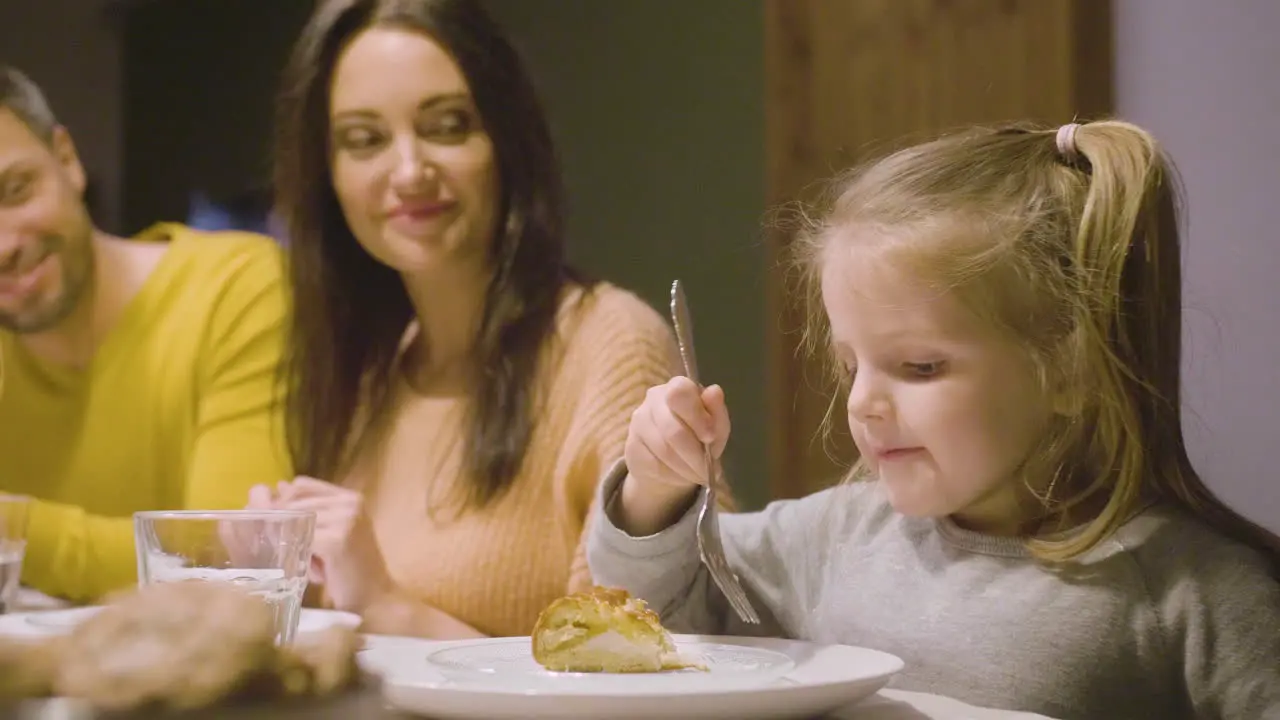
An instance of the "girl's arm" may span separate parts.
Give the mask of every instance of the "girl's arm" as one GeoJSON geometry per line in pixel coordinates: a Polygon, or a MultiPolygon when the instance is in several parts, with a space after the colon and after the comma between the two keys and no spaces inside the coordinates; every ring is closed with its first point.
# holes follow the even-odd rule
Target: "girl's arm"
{"type": "Polygon", "coordinates": [[[727,558],[764,622],[758,627],[740,622],[700,561],[696,537],[698,500],[673,526],[647,537],[631,537],[617,526],[609,509],[627,475],[624,463],[619,463],[605,476],[599,495],[601,506],[590,531],[587,549],[590,570],[598,585],[624,588],[656,610],[669,630],[679,633],[806,636],[805,623],[825,567],[828,550],[849,509],[847,494],[857,491],[847,486],[824,491],[803,499],[773,502],[761,512],[736,514],[720,513],[721,535],[727,558]]]}
{"type": "Polygon", "coordinates": [[[1145,560],[1155,571],[1158,607],[1165,632],[1167,650],[1180,660],[1188,697],[1198,718],[1260,718],[1280,717],[1280,585],[1261,556],[1242,546],[1211,536],[1197,528],[1182,536],[1176,551],[1145,555],[1145,560]]]}

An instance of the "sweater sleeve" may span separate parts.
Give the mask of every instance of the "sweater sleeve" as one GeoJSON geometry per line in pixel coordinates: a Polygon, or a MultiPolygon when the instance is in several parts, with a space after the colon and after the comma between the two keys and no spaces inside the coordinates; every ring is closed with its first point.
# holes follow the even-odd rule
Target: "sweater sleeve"
{"type": "Polygon", "coordinates": [[[75,505],[43,500],[32,500],[29,510],[27,547],[22,576],[23,583],[50,594],[77,602],[92,601],[104,594],[136,582],[136,559],[134,548],[132,519],[94,515],[75,505]]]}
{"type": "Polygon", "coordinates": [[[632,537],[615,525],[606,509],[626,478],[626,466],[619,462],[604,479],[588,536],[587,554],[592,574],[603,584],[620,587],[645,600],[659,612],[665,625],[674,632],[713,634],[783,636],[800,639],[811,634],[807,624],[820,597],[834,538],[840,537],[862,493],[860,488],[842,485],[796,500],[773,501],[760,512],[719,514],[721,536],[727,559],[763,621],[758,627],[743,623],[730,611],[728,603],[701,561],[696,538],[697,502],[674,524],[654,536],[632,537]]]}
{"type": "Polygon", "coordinates": [[[184,489],[185,508],[240,508],[246,503],[251,486],[293,478],[284,439],[283,395],[278,373],[285,344],[286,293],[280,256],[274,245],[249,257],[236,274],[210,320],[194,439],[184,489]]]}
{"type": "Polygon", "coordinates": [[[1195,717],[1213,719],[1280,717],[1280,585],[1259,553],[1212,535],[1202,528],[1192,528],[1189,541],[1182,543],[1180,552],[1143,552],[1143,556],[1165,633],[1168,655],[1180,668],[1195,717]]]}

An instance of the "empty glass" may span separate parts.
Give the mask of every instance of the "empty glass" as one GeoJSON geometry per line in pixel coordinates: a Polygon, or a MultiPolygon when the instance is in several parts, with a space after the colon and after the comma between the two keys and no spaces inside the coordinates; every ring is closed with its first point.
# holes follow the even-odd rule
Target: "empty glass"
{"type": "Polygon", "coordinates": [[[298,625],[301,603],[306,587],[315,519],[314,513],[298,511],[268,511],[231,510],[227,511],[151,511],[134,513],[139,585],[193,580],[231,583],[263,598],[274,611],[277,644],[292,643],[298,625]]]}
{"type": "Polygon", "coordinates": [[[11,609],[17,598],[26,544],[26,534],[29,511],[29,500],[24,497],[0,494],[0,615],[11,609]]]}

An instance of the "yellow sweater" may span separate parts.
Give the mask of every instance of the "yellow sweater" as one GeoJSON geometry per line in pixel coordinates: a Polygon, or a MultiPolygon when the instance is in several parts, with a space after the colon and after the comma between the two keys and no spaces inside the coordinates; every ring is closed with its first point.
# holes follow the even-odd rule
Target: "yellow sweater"
{"type": "Polygon", "coordinates": [[[572,292],[563,305],[559,332],[546,361],[540,383],[542,407],[522,471],[507,493],[485,509],[460,513],[444,503],[461,478],[463,399],[419,396],[401,382],[387,432],[375,449],[358,459],[344,485],[363,490],[381,551],[401,592],[442,610],[489,635],[528,635],[542,607],[572,589],[584,588],[591,583],[580,542],[597,484],[604,471],[622,454],[632,411],[642,403],[647,388],[666,382],[677,372],[678,358],[672,334],[663,318],[637,297],[610,285],[600,285],[588,294],[572,292]]]}
{"type": "Polygon", "coordinates": [[[47,364],[27,353],[11,334],[0,332],[6,375],[0,403],[0,491],[37,497],[32,507],[22,581],[48,594],[88,602],[111,590],[137,582],[131,513],[146,509],[215,509],[244,507],[250,485],[290,478],[278,411],[276,374],[284,339],[285,299],[280,251],[271,239],[247,233],[201,233],[179,225],[159,225],[138,236],[142,240],[170,240],[171,246],[100,347],[89,369],[79,371],[47,364]]]}

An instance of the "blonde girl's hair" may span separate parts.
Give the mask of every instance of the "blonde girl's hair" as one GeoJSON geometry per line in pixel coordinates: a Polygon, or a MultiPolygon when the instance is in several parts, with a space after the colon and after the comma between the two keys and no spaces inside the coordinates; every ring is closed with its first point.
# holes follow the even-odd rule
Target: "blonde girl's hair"
{"type": "Polygon", "coordinates": [[[1026,125],[968,130],[904,149],[854,169],[835,180],[816,212],[810,212],[795,242],[796,258],[811,309],[810,346],[827,346],[830,334],[820,300],[821,268],[826,254],[836,243],[874,243],[878,258],[955,295],[1027,350],[1044,388],[1065,408],[1024,469],[1024,476],[1050,479],[1040,491],[1046,518],[1028,547],[1045,561],[1067,561],[1091,550],[1149,503],[1161,502],[1182,508],[1227,536],[1265,552],[1280,573],[1280,539],[1231,510],[1206,487],[1188,458],[1182,431],[1180,400],[1181,336],[1181,280],[1177,172],[1150,133],[1124,121],[1107,121],[1050,128],[1026,125]],[[1043,539],[1066,526],[1079,528],[1062,539],[1043,539]]]}

